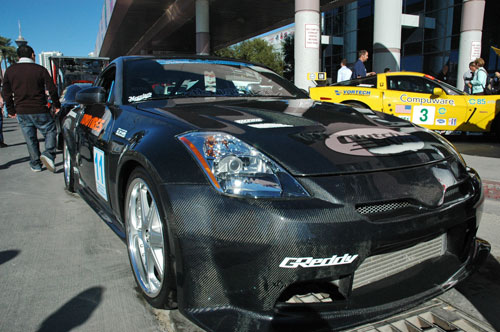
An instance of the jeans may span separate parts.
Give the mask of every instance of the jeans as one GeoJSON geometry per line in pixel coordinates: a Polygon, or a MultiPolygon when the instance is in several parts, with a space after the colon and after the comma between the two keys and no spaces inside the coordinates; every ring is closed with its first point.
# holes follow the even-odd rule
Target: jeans
{"type": "Polygon", "coordinates": [[[1,114],[0,117],[0,142],[1,144],[4,140],[3,133],[3,114],[1,114]]]}
{"type": "Polygon", "coordinates": [[[25,139],[30,157],[30,167],[41,167],[39,144],[39,141],[37,137],[37,128],[45,138],[45,150],[42,155],[44,155],[53,161],[55,160],[56,144],[56,128],[55,123],[52,117],[49,113],[45,113],[41,114],[17,114],[17,119],[25,139]]]}

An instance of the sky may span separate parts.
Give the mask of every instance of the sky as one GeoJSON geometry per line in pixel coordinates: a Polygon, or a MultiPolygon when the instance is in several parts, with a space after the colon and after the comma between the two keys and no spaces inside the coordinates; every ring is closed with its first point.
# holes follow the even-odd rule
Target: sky
{"type": "Polygon", "coordinates": [[[94,51],[104,0],[0,0],[0,36],[11,39],[11,46],[17,47],[15,41],[19,35],[18,21],[20,22],[22,36],[34,50],[38,61],[38,54],[42,52],[55,51],[61,52],[66,56],[85,56],[94,51]]]}

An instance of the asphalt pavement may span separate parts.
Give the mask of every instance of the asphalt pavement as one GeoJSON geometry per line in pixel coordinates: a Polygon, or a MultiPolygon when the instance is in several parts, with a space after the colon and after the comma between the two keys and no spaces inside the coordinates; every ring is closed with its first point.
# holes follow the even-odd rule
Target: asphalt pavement
{"type": "Polygon", "coordinates": [[[79,196],[65,191],[62,169],[62,153],[57,154],[55,174],[46,170],[36,173],[31,170],[26,145],[16,120],[6,119],[3,128],[5,141],[10,147],[0,148],[0,331],[11,332],[48,331],[120,331],[164,331],[150,308],[135,289],[135,282],[129,266],[126,246],[79,196]]]}
{"type": "MultiPolygon", "coordinates": [[[[136,287],[129,265],[126,247],[121,240],[79,196],[65,191],[62,168],[62,153],[57,154],[55,174],[45,170],[38,173],[31,171],[25,141],[15,119],[4,119],[4,140],[9,146],[0,150],[0,331],[12,332],[41,331],[82,331],[86,332],[105,331],[179,331],[186,332],[201,331],[181,316],[178,311],[154,310],[142,298],[136,287]]],[[[442,296],[438,300],[459,310],[469,316],[492,325],[494,329],[500,331],[500,201],[492,195],[485,200],[483,220],[478,234],[493,244],[492,255],[480,271],[458,287],[442,296]]],[[[500,144],[471,146],[466,142],[467,153],[464,157],[469,165],[477,169],[484,180],[500,193],[500,144]]]]}

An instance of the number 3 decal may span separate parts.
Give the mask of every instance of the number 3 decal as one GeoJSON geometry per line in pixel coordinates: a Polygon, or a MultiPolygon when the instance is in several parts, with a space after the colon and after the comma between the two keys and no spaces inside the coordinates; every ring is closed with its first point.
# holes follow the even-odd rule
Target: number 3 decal
{"type": "Polygon", "coordinates": [[[418,124],[423,124],[432,125],[434,124],[435,112],[435,107],[433,106],[414,106],[413,108],[412,121],[413,123],[418,124]]]}

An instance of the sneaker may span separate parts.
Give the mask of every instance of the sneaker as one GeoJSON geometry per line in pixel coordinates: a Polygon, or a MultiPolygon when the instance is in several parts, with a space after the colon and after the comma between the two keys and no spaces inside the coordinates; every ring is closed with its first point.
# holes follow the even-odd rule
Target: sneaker
{"type": "Polygon", "coordinates": [[[44,165],[49,171],[54,173],[55,171],[55,166],[53,160],[52,160],[46,156],[45,155],[41,155],[40,159],[41,161],[44,165]]]}
{"type": "Polygon", "coordinates": [[[0,148],[4,148],[9,146],[3,142],[0,142],[0,148]]]}
{"type": "Polygon", "coordinates": [[[41,172],[42,170],[41,166],[31,166],[31,170],[34,172],[41,172]]]}

